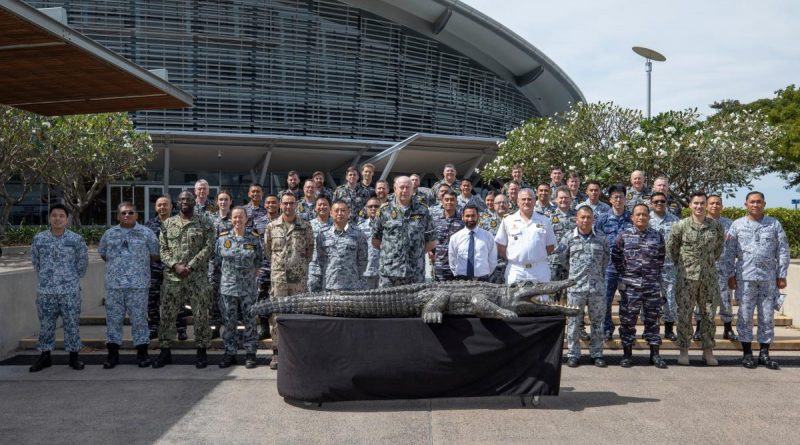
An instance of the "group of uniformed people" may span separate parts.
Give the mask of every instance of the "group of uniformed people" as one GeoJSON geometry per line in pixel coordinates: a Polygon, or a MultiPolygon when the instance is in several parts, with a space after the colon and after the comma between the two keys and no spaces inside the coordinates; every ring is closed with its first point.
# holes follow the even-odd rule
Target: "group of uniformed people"
{"type": "MultiPolygon", "coordinates": [[[[179,194],[175,216],[169,196],[156,200],[156,215],[144,225],[137,224],[137,208],[127,201],[117,207],[118,224],[103,234],[98,251],[106,263],[107,357],[104,368],[118,365],[125,313],[130,317],[139,366],[159,368],[172,362],[170,347],[175,338],[187,339],[185,315],[191,307],[197,351],[196,367],[206,368],[209,342],[222,331],[225,353],[220,368],[237,363],[238,324],[245,324],[241,339],[247,368],[256,367],[256,341],[271,334],[273,341],[272,369],[278,366],[276,318],[258,321],[249,310],[258,299],[292,295],[312,291],[374,288],[437,280],[465,279],[510,284],[521,281],[544,281],[574,278],[578,282],[563,295],[544,296],[579,306],[582,313],[568,322],[568,366],[579,366],[581,339],[590,341],[590,356],[595,366],[604,366],[603,341],[612,339],[611,301],[620,291],[620,335],[624,351],[622,366],[631,366],[636,320],[641,312],[645,322],[644,338],[651,347],[650,363],[661,368],[659,323],[663,315],[666,338],[679,342],[679,364],[687,364],[693,310],[698,328],[693,337],[702,341],[705,363],[714,366],[714,315],[720,304],[725,338],[737,339],[731,327],[731,289],[736,289],[740,307],[738,323],[746,367],[779,367],[768,355],[772,336],[772,308],[778,291],[786,286],[788,243],[778,220],[764,215],[764,194],[752,191],[746,198],[747,216],[733,222],[721,217],[722,198],[698,192],[690,196],[691,217],[680,220],[680,204],[670,196],[667,177],[657,177],[649,190],[640,171],[631,174],[631,187],[612,186],[607,194],[610,205],[600,200],[601,184],[590,181],[582,191],[577,174],[564,175],[560,168],[553,168],[549,180],[532,189],[516,165],[501,192],[489,191],[482,200],[467,179],[457,182],[455,166],[446,164],[441,179],[427,191],[421,188],[419,175],[396,177],[391,190],[387,181],[372,182],[374,166],[365,163],[360,172],[351,166],[346,173],[347,182],[334,190],[324,187],[324,173],[316,172],[302,186],[296,171],[289,172],[286,191],[264,198],[262,186],[253,183],[248,190],[249,204],[232,208],[232,195],[222,190],[212,203],[206,180],[179,194]],[[753,308],[759,307],[759,358],[754,359],[751,346],[753,308]],[[158,337],[161,351],[151,362],[147,352],[150,338],[158,337]],[[592,336],[582,330],[584,307],[588,307],[592,336]],[[426,257],[433,275],[425,277],[426,257]]],[[[87,269],[86,243],[67,228],[68,210],[56,204],[50,210],[50,229],[35,236],[31,255],[39,277],[37,304],[41,324],[39,349],[43,352],[31,369],[32,373],[50,365],[56,317],[63,316],[70,366],[80,370],[78,320],[80,311],[79,280],[87,269]]]]}

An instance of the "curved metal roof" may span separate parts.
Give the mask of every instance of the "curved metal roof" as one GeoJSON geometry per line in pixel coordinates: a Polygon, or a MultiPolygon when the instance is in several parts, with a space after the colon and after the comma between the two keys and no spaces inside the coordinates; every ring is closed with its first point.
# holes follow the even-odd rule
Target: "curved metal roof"
{"type": "Polygon", "coordinates": [[[467,56],[517,87],[545,116],[568,109],[570,104],[585,100],[581,91],[560,67],[534,46],[501,24],[475,9],[457,0],[340,0],[345,3],[393,21],[437,41],[467,56]]]}

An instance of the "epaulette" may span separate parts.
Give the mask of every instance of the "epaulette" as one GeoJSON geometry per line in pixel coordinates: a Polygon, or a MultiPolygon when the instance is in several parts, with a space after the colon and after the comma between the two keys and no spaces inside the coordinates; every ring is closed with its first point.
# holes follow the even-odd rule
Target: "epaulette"
{"type": "Polygon", "coordinates": [[[230,231],[226,230],[227,231],[223,231],[219,233],[219,236],[225,236],[229,235],[230,231]]]}
{"type": "Polygon", "coordinates": [[[256,231],[255,229],[251,231],[251,235],[258,237],[260,236],[260,235],[257,230],[256,231]]]}

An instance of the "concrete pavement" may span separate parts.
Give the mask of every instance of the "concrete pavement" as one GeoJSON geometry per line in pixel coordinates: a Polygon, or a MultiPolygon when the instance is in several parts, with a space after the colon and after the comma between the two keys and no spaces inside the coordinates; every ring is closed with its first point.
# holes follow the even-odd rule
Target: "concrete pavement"
{"type": "MultiPolygon", "coordinates": [[[[785,366],[780,372],[765,369],[747,370],[738,365],[739,353],[719,354],[723,365],[715,369],[699,366],[699,357],[693,356],[693,367],[677,367],[674,354],[667,354],[671,368],[662,371],[644,365],[646,358],[642,351],[634,368],[623,369],[615,365],[602,370],[586,365],[574,369],[563,367],[561,396],[542,398],[539,407],[523,407],[516,397],[343,402],[309,406],[284,401],[276,392],[276,373],[263,366],[251,371],[239,366],[224,371],[212,366],[202,371],[186,365],[174,365],[158,370],[122,365],[112,371],[95,364],[76,372],[61,364],[32,375],[25,366],[0,366],[0,435],[5,443],[240,443],[393,443],[414,444],[527,443],[674,443],[678,441],[718,442],[799,443],[800,437],[795,426],[800,424],[800,354],[791,351],[775,355],[785,366]]],[[[619,354],[609,355],[612,365],[619,362],[619,354]]]]}

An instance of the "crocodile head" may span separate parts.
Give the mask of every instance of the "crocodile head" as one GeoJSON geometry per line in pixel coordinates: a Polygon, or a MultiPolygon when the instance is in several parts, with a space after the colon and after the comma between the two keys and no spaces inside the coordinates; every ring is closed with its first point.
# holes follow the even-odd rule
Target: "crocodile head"
{"type": "Polygon", "coordinates": [[[569,279],[567,280],[543,283],[527,281],[514,283],[508,286],[502,299],[502,307],[510,309],[522,316],[529,315],[557,315],[562,314],[566,316],[577,316],[579,312],[578,306],[565,306],[553,303],[544,303],[532,298],[541,295],[553,294],[559,291],[575,284],[575,279],[569,279]]]}

